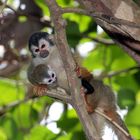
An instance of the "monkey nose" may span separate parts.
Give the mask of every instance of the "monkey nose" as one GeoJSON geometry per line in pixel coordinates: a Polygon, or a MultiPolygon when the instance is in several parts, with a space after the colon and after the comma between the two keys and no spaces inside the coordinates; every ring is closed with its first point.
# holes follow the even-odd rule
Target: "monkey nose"
{"type": "Polygon", "coordinates": [[[47,50],[41,50],[40,53],[40,57],[44,58],[48,56],[49,55],[49,51],[47,50]]]}

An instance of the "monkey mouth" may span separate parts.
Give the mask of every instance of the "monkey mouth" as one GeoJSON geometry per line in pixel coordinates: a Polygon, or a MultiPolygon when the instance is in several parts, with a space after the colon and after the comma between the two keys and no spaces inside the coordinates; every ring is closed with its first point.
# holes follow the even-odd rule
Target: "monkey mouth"
{"type": "Polygon", "coordinates": [[[45,58],[49,55],[49,51],[47,50],[42,50],[40,53],[40,57],[45,58]]]}

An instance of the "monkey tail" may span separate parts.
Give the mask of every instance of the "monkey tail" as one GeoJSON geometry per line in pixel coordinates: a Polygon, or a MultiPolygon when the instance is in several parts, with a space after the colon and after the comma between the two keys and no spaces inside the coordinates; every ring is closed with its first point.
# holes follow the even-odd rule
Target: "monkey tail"
{"type": "Polygon", "coordinates": [[[131,137],[133,136],[131,136],[129,131],[126,126],[124,122],[121,118],[119,114],[116,112],[108,115],[110,118],[110,115],[112,119],[111,120],[107,120],[107,123],[109,126],[117,136],[118,138],[118,140],[133,140],[135,139],[131,137]]]}
{"type": "Polygon", "coordinates": [[[105,125],[107,124],[108,127],[112,129],[112,130],[116,135],[118,139],[119,140],[134,140],[130,134],[129,131],[125,125],[123,121],[117,112],[111,114],[111,113],[109,114],[103,113],[100,111],[96,109],[94,113],[92,114],[91,115],[93,122],[98,133],[98,134],[102,140],[102,137],[104,133],[105,125]]]}

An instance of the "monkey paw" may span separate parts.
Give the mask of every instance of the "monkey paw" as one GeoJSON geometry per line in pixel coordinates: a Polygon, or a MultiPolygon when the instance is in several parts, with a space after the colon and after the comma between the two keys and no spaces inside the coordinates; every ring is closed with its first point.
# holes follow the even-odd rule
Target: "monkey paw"
{"type": "Polygon", "coordinates": [[[46,91],[47,93],[47,86],[45,85],[37,85],[39,86],[34,86],[33,88],[33,92],[35,96],[43,96],[46,91]]]}
{"type": "Polygon", "coordinates": [[[81,77],[81,69],[78,65],[77,63],[76,66],[75,71],[78,77],[81,77]]]}
{"type": "Polygon", "coordinates": [[[86,108],[88,113],[90,114],[94,112],[94,110],[92,106],[88,104],[86,104],[86,108]]]}

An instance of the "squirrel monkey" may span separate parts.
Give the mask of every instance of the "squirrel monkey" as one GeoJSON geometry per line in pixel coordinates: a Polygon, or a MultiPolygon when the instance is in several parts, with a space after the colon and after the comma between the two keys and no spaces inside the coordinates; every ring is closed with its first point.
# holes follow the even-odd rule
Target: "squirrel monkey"
{"type": "MultiPolygon", "coordinates": [[[[36,86],[37,90],[35,91],[40,91],[45,88],[45,89],[50,88],[59,87],[63,89],[68,93],[69,93],[69,87],[67,78],[65,70],[63,66],[63,63],[60,56],[59,51],[51,37],[48,33],[44,32],[37,32],[32,35],[31,36],[29,40],[29,49],[31,53],[32,57],[32,61],[29,67],[28,72],[28,78],[31,83],[36,86]]],[[[94,111],[97,109],[101,109],[104,114],[110,118],[120,126],[129,134],[129,132],[124,123],[121,119],[117,112],[117,108],[115,99],[114,95],[109,87],[106,86],[101,82],[94,79],[91,73],[84,68],[77,66],[76,69],[77,74],[80,79],[81,79],[81,83],[84,89],[84,92],[83,92],[86,105],[88,113],[90,114],[93,119],[95,126],[100,133],[102,129],[102,128],[105,124],[106,123],[110,125],[113,129],[118,137],[119,140],[132,140],[131,136],[127,136],[122,133],[119,129],[110,124],[111,123],[94,111]]]]}
{"type": "Polygon", "coordinates": [[[118,138],[118,140],[134,140],[131,136],[128,130],[123,121],[117,112],[116,98],[110,87],[103,84],[102,81],[96,80],[94,79],[92,74],[86,69],[82,67],[78,67],[77,69],[77,73],[79,77],[82,80],[84,80],[84,82],[88,83],[86,87],[87,92],[84,92],[84,98],[85,100],[88,113],[91,114],[92,117],[96,128],[99,133],[100,134],[102,135],[103,131],[102,133],[103,128],[105,125],[106,124],[110,127],[111,127],[113,131],[114,131],[118,138]],[[99,110],[100,111],[106,116],[111,120],[109,121],[105,118],[96,112],[95,110],[99,110]],[[122,128],[125,132],[125,134],[113,124],[110,122],[114,122],[122,128]],[[94,90],[93,90],[92,94],[90,91],[92,91],[90,86],[92,86],[94,90]]]}

